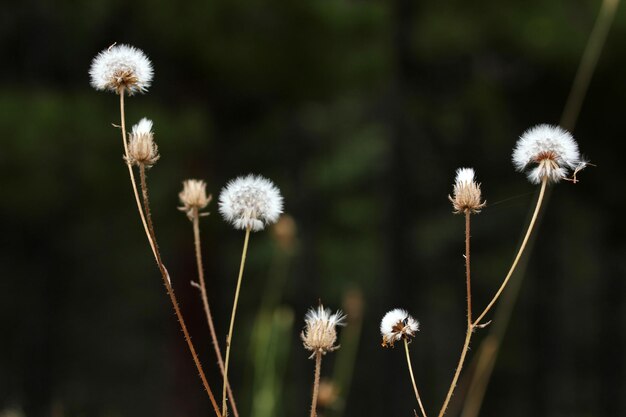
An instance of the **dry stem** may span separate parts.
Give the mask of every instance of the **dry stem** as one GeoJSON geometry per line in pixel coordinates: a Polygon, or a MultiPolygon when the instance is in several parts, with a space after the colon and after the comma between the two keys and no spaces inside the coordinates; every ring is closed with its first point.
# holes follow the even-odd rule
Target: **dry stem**
{"type": "Polygon", "coordinates": [[[315,355],[315,370],[313,391],[310,417],[316,417],[316,411],[319,387],[321,368],[322,353],[318,350],[315,355]]]}
{"type": "Polygon", "coordinates": [[[477,326],[493,306],[503,291],[516,268],[519,261],[523,253],[532,232],[539,213],[544,196],[547,184],[547,176],[542,181],[541,187],[534,212],[524,238],[515,258],[503,282],[497,292],[484,310],[474,322],[473,325],[477,326]]]}
{"type": "Polygon", "coordinates": [[[465,216],[465,254],[466,276],[467,306],[467,323],[466,336],[461,355],[455,373],[444,402],[438,416],[442,417],[446,411],[457,384],[458,379],[462,370],[475,326],[472,322],[471,284],[470,251],[470,220],[471,212],[466,209],[465,216]]]}
{"type": "Polygon", "coordinates": [[[221,417],[219,409],[214,396],[211,390],[192,342],[179,307],[174,291],[169,278],[169,275],[162,261],[160,252],[156,243],[156,239],[154,229],[152,222],[148,194],[145,171],[145,166],[140,163],[140,179],[148,231],[149,237],[154,244],[153,247],[159,270],[161,273],[166,289],[171,301],[182,330],[189,349],[203,384],[215,411],[217,416],[221,417]]]}
{"type": "MultiPolygon", "coordinates": [[[[154,256],[158,263],[156,247],[154,242],[149,232],[146,220],[142,208],[139,195],[137,189],[134,172],[130,163],[126,162],[128,169],[133,191],[135,198],[139,214],[147,237],[154,256]]],[[[129,152],[128,151],[128,146],[126,136],[125,118],[124,95],[124,91],[123,89],[119,92],[120,100],[120,108],[121,126],[123,143],[125,154],[125,161],[128,161],[129,152]]]]}
{"type": "Polygon", "coordinates": [[[407,363],[409,371],[414,392],[423,417],[427,417],[417,388],[412,368],[409,352],[408,344],[408,340],[404,337],[404,341],[407,363]]]}
{"type": "MultiPolygon", "coordinates": [[[[194,237],[195,253],[197,265],[199,283],[198,287],[201,297],[211,336],[212,342],[216,355],[218,363],[222,376],[225,374],[224,363],[216,334],[213,320],[209,305],[205,282],[202,258],[200,233],[199,222],[199,215],[197,207],[193,207],[192,217],[194,237]]],[[[233,394],[229,382],[226,383],[228,397],[230,401],[234,417],[238,417],[238,412],[233,394]]]]}
{"type": "Polygon", "coordinates": [[[228,382],[228,374],[230,353],[234,323],[242,279],[245,263],[251,228],[247,228],[245,236],[237,284],[229,328],[229,332],[226,341],[227,346],[226,351],[224,371],[223,391],[222,402],[222,412],[223,416],[227,416],[226,389],[228,382]]]}

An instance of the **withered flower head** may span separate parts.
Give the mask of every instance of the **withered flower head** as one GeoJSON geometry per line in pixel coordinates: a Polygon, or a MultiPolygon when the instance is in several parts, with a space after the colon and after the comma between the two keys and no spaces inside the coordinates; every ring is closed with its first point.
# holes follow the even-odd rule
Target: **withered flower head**
{"type": "Polygon", "coordinates": [[[474,180],[474,170],[471,168],[459,168],[456,172],[455,182],[453,186],[453,195],[448,197],[453,205],[454,213],[464,213],[468,212],[473,213],[479,213],[482,208],[486,205],[486,201],[481,201],[481,193],[480,184],[474,180]]]}
{"type": "Polygon", "coordinates": [[[183,206],[178,209],[186,213],[187,217],[192,221],[195,213],[201,216],[208,215],[208,213],[200,213],[210,202],[213,196],[206,194],[206,184],[203,180],[189,179],[183,182],[183,189],[179,194],[179,199],[183,206]]]}
{"type": "Polygon", "coordinates": [[[301,338],[306,349],[313,352],[309,358],[312,359],[318,353],[325,354],[340,348],[335,345],[337,337],[336,326],[344,326],[346,317],[339,309],[336,313],[332,314],[330,309],[325,309],[321,304],[317,309],[313,308],[309,309],[305,317],[305,328],[301,334],[301,338]]]}
{"type": "Polygon", "coordinates": [[[160,157],[158,153],[158,148],[154,140],[154,135],[152,131],[152,121],[146,118],[142,118],[139,122],[132,127],[132,130],[129,135],[128,152],[127,162],[132,165],[143,165],[148,168],[155,164],[160,157]]]}

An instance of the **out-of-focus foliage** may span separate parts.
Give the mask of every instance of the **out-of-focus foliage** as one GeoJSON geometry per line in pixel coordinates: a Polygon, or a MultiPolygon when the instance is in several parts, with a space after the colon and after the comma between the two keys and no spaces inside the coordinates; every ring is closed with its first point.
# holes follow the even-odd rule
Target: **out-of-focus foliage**
{"type": "MultiPolygon", "coordinates": [[[[235,336],[231,378],[241,415],[306,415],[314,369],[298,338],[305,310],[319,301],[337,309],[353,287],[363,296],[363,326],[352,375],[338,377],[349,390],[340,394],[345,416],[410,415],[415,405],[401,352],[379,348],[378,321],[391,307],[405,307],[422,322],[422,330],[411,347],[418,383],[428,411],[436,412],[454,371],[464,336],[463,221],[452,214],[447,198],[457,166],[474,166],[489,206],[473,221],[474,304],[484,306],[508,269],[536,190],[510,166],[510,152],[518,134],[535,123],[557,123],[601,2],[593,1],[476,2],[336,0],[312,1],[260,0],[51,2],[42,0],[7,3],[0,14],[0,127],[2,248],[0,259],[0,410],[23,410],[25,415],[174,416],[210,414],[210,409],[177,326],[141,228],[123,162],[117,97],[90,89],[87,70],[94,55],[115,41],[143,48],[155,65],[155,81],[148,94],[127,99],[127,123],[151,117],[162,158],[148,173],[158,239],[212,386],[219,393],[221,385],[197,291],[188,284],[195,276],[191,224],[176,208],[182,179],[204,178],[215,197],[228,179],[251,172],[270,177],[284,192],[286,210],[297,221],[298,239],[269,308],[263,297],[275,274],[277,243],[267,231],[252,236],[235,336]]],[[[574,133],[583,152],[598,166],[581,173],[581,183],[554,186],[536,241],[521,294],[485,403],[483,415],[558,416],[622,415],[626,413],[626,321],[624,240],[621,106],[626,96],[623,72],[626,64],[626,8],[619,9],[574,133]]],[[[221,221],[214,204],[202,226],[209,295],[219,335],[226,334],[243,236],[221,221]]],[[[321,375],[332,378],[335,368],[351,372],[351,356],[340,351],[325,358],[321,375]]]]}

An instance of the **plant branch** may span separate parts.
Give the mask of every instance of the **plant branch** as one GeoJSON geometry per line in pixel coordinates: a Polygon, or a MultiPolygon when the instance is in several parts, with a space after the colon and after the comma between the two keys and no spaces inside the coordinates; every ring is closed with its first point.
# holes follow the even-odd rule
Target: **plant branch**
{"type": "Polygon", "coordinates": [[[157,261],[157,253],[154,241],[150,234],[137,189],[134,173],[132,166],[128,161],[129,154],[126,133],[125,115],[124,96],[125,94],[123,89],[119,92],[120,100],[120,112],[122,136],[125,155],[125,161],[129,171],[129,175],[139,214],[147,237],[154,256],[157,261]]]}
{"type": "Polygon", "coordinates": [[[315,367],[314,382],[312,398],[311,411],[310,417],[317,417],[316,411],[319,389],[321,367],[322,353],[318,351],[315,355],[315,367]]]}
{"type": "Polygon", "coordinates": [[[541,187],[534,212],[521,245],[513,262],[502,284],[492,299],[484,310],[474,322],[473,325],[477,326],[493,306],[506,286],[510,278],[515,270],[527,244],[532,232],[539,213],[544,196],[547,184],[547,177],[544,177],[541,184],[541,187]]]}
{"type": "Polygon", "coordinates": [[[416,384],[412,368],[409,352],[408,344],[408,340],[404,337],[404,342],[407,364],[409,371],[414,392],[423,417],[427,417],[426,413],[423,406],[416,384]]]}
{"type": "Polygon", "coordinates": [[[152,223],[148,193],[145,170],[145,165],[139,164],[142,194],[149,236],[154,244],[154,249],[158,267],[163,279],[164,283],[183,333],[194,362],[198,371],[204,387],[212,404],[217,416],[222,417],[219,410],[216,400],[206,378],[199,359],[186,326],[175,295],[169,275],[163,263],[157,244],[153,225],[152,223]]]}
{"type": "Polygon", "coordinates": [[[222,412],[223,416],[227,416],[226,392],[226,388],[228,384],[228,374],[230,354],[233,330],[240,290],[247,252],[251,228],[246,229],[238,278],[230,322],[228,335],[226,341],[227,346],[226,351],[224,371],[223,391],[222,400],[222,412]]]}
{"type": "MultiPolygon", "coordinates": [[[[214,349],[222,377],[225,374],[224,363],[219,345],[211,312],[209,305],[204,276],[201,245],[198,208],[194,206],[192,216],[194,238],[195,254],[197,266],[199,283],[195,285],[199,290],[201,297],[214,349]]],[[[234,397],[229,383],[226,383],[228,397],[230,401],[232,410],[234,417],[239,416],[234,397]]]]}
{"type": "Polygon", "coordinates": [[[467,308],[467,323],[466,336],[459,361],[445,400],[439,413],[439,417],[442,417],[446,411],[457,384],[469,347],[471,339],[475,326],[472,322],[471,286],[470,241],[471,236],[470,229],[470,220],[471,212],[467,209],[465,212],[465,258],[466,274],[467,308]]]}

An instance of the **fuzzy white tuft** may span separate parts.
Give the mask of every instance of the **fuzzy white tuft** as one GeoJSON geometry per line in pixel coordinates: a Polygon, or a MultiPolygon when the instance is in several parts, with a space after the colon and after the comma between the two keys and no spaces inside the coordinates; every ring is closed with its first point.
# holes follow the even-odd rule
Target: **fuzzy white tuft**
{"type": "Polygon", "coordinates": [[[384,347],[389,346],[393,346],[395,342],[405,338],[413,337],[419,330],[419,322],[415,319],[404,309],[397,308],[386,313],[381,322],[380,327],[380,331],[383,339],[382,344],[384,347]]]}
{"type": "Polygon", "coordinates": [[[557,126],[545,124],[541,124],[526,130],[520,137],[515,146],[512,157],[513,162],[517,171],[522,172],[527,171],[527,176],[530,182],[534,184],[541,183],[544,178],[555,183],[565,178],[570,170],[575,170],[582,164],[577,143],[569,132],[557,126]]]}
{"type": "Polygon", "coordinates": [[[153,135],[152,131],[153,123],[152,121],[144,117],[137,124],[133,125],[131,134],[135,136],[144,135],[153,135]]]}
{"type": "Polygon", "coordinates": [[[345,326],[345,320],[346,316],[339,309],[336,313],[332,314],[330,309],[326,309],[321,305],[316,308],[309,309],[305,317],[305,327],[301,335],[302,340],[305,348],[313,352],[310,358],[313,358],[317,352],[324,354],[328,352],[333,351],[340,347],[335,345],[337,337],[336,326],[345,326]]]}
{"type": "Polygon", "coordinates": [[[239,177],[230,181],[222,191],[219,198],[219,210],[225,220],[233,224],[236,229],[259,231],[264,229],[266,225],[275,223],[283,211],[283,199],[277,187],[269,179],[251,174],[245,177],[239,177]]]}
{"type": "Polygon", "coordinates": [[[91,85],[98,90],[115,92],[119,94],[126,91],[130,95],[140,92],[145,92],[151,84],[153,77],[153,68],[151,63],[143,51],[131,46],[122,44],[112,46],[99,53],[93,60],[89,72],[91,79],[91,85]]]}
{"type": "Polygon", "coordinates": [[[455,185],[458,187],[465,185],[470,184],[474,182],[475,173],[473,168],[458,168],[456,171],[455,185]]]}

